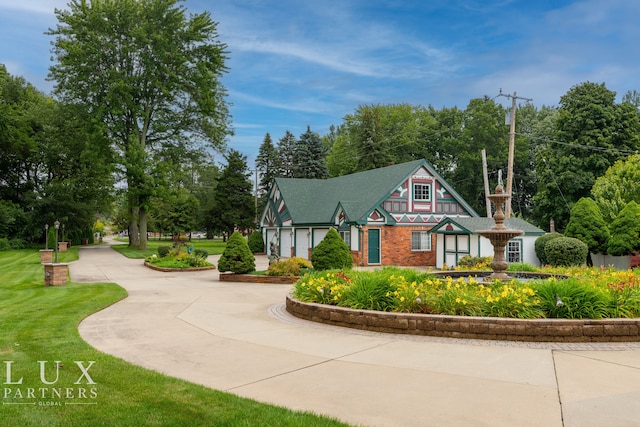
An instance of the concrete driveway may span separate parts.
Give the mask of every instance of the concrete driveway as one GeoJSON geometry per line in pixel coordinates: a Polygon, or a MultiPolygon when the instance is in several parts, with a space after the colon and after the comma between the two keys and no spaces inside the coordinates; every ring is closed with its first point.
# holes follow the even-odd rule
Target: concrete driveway
{"type": "MultiPolygon", "coordinates": [[[[598,344],[522,343],[448,339],[371,333],[312,323],[292,317],[284,308],[284,298],[292,286],[218,282],[218,271],[163,273],[144,268],[141,260],[130,260],[104,245],[80,248],[80,260],[70,264],[71,281],[76,282],[116,282],[129,292],[128,298],[84,320],[79,327],[81,336],[95,348],[147,368],[209,387],[280,406],[334,416],[354,425],[373,426],[580,426],[640,426],[640,343],[598,344]]],[[[267,258],[258,258],[259,267],[266,268],[267,258]]]]}

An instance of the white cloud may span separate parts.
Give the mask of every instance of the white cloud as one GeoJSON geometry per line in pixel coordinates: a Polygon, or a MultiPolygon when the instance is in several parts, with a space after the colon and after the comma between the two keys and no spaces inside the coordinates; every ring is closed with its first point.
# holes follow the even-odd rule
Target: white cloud
{"type": "Polygon", "coordinates": [[[7,0],[0,0],[0,9],[17,11],[31,13],[46,14],[53,15],[55,8],[61,9],[65,7],[68,1],[64,0],[29,0],[25,1],[7,0]]]}

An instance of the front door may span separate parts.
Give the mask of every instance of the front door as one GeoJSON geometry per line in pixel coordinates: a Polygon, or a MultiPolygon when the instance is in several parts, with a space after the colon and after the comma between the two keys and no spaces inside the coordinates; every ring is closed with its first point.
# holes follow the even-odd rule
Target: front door
{"type": "Polygon", "coordinates": [[[368,264],[380,264],[380,229],[368,229],[368,264]]]}

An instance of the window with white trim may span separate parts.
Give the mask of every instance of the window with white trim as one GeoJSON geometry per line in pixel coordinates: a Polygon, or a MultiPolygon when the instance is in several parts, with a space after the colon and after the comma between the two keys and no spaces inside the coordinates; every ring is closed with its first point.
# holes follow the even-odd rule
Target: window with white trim
{"type": "Polygon", "coordinates": [[[513,262],[517,263],[522,261],[522,240],[509,240],[506,250],[507,250],[507,261],[512,264],[513,262]]]}
{"type": "Polygon", "coordinates": [[[350,231],[339,231],[339,233],[342,238],[345,242],[350,249],[351,247],[351,242],[350,235],[350,231]]]}
{"type": "Polygon", "coordinates": [[[413,183],[413,199],[416,201],[431,201],[431,184],[425,184],[413,183]]]}
{"type": "Polygon", "coordinates": [[[411,251],[431,251],[431,234],[427,231],[412,231],[411,238],[411,251]]]}

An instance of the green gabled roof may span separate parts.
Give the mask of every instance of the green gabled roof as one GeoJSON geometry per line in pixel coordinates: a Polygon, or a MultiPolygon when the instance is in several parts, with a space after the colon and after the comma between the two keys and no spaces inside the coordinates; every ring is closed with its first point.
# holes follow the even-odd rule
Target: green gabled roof
{"type": "Polygon", "coordinates": [[[410,162],[323,180],[317,179],[276,178],[275,182],[282,196],[295,224],[313,224],[330,223],[338,203],[341,203],[350,221],[359,221],[365,219],[367,214],[421,165],[426,163],[423,159],[410,162]]]}
{"type": "Polygon", "coordinates": [[[342,206],[350,222],[364,222],[368,214],[385,200],[415,171],[423,165],[456,199],[472,215],[477,215],[473,209],[445,182],[425,160],[414,161],[323,180],[317,179],[275,178],[275,182],[293,219],[294,224],[317,224],[330,223],[339,203],[342,206]]]}
{"type": "MultiPolygon", "coordinates": [[[[480,217],[448,217],[443,220],[430,231],[445,233],[443,229],[448,223],[453,223],[470,232],[475,233],[482,230],[488,230],[495,226],[495,222],[492,218],[480,217]]],[[[509,218],[504,221],[505,228],[509,229],[520,230],[524,231],[524,235],[532,235],[532,236],[545,234],[545,231],[535,226],[520,218],[509,218]]]]}

